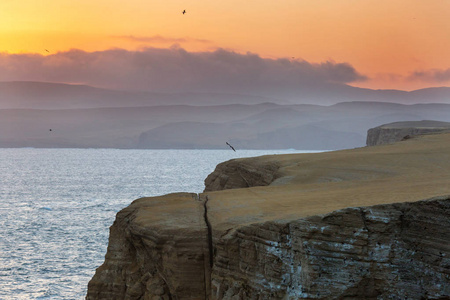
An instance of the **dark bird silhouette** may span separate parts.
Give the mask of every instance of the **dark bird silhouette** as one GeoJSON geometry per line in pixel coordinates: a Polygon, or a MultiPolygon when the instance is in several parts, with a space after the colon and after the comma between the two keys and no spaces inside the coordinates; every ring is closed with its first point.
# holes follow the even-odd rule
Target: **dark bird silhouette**
{"type": "Polygon", "coordinates": [[[232,150],[236,152],[235,148],[227,142],[226,143],[232,150]]]}
{"type": "Polygon", "coordinates": [[[50,51],[47,49],[44,50],[49,53],[50,51]]]}
{"type": "Polygon", "coordinates": [[[186,12],[186,10],[183,10],[182,14],[184,15],[186,12]]]}
{"type": "Polygon", "coordinates": [[[52,131],[52,129],[49,129],[49,131],[52,131]]]}

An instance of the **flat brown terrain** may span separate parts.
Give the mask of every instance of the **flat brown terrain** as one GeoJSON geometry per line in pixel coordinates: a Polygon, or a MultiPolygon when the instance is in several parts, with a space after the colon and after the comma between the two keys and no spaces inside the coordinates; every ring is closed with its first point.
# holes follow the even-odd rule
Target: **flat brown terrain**
{"type": "Polygon", "coordinates": [[[450,194],[450,133],[421,136],[394,144],[323,153],[286,155],[280,156],[266,156],[254,159],[251,164],[267,165],[272,162],[280,165],[278,178],[269,186],[224,190],[204,193],[202,197],[208,196],[208,216],[215,234],[240,226],[274,220],[287,221],[314,215],[323,214],[349,207],[357,207],[400,202],[410,202],[450,194]]]}

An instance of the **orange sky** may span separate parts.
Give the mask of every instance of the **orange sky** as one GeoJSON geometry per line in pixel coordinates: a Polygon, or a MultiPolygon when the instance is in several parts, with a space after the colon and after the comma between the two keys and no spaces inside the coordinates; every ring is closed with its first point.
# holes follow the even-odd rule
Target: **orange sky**
{"type": "Polygon", "coordinates": [[[248,51],[270,58],[286,57],[316,62],[331,60],[338,62],[348,62],[360,73],[368,76],[370,80],[352,84],[356,86],[375,88],[393,88],[410,90],[430,86],[450,86],[450,80],[435,81],[431,76],[413,80],[409,76],[415,71],[424,71],[427,75],[436,70],[444,71],[450,69],[450,0],[442,0],[269,0],[220,0],[216,1],[206,0],[186,1],[172,0],[1,0],[0,5],[0,52],[13,53],[35,52],[45,55],[74,48],[92,51],[119,48],[134,50],[144,47],[167,47],[177,44],[189,51],[210,51],[219,47],[243,53],[248,51]],[[184,15],[180,14],[183,9],[188,12],[184,15]]]}

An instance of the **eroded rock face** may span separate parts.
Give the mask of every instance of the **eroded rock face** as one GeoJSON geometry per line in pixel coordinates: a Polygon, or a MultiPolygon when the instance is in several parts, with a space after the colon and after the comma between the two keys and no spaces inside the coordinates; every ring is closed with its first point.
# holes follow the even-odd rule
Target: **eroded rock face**
{"type": "Polygon", "coordinates": [[[195,194],[182,193],[159,197],[139,199],[118,213],[115,221],[110,230],[109,242],[104,264],[97,269],[96,273],[89,283],[88,288],[87,299],[203,299],[207,297],[206,293],[209,289],[209,252],[207,240],[207,230],[204,220],[203,202],[197,198],[195,194]]]}
{"type": "Polygon", "coordinates": [[[268,185],[276,179],[276,173],[279,167],[276,163],[272,162],[268,163],[257,163],[258,159],[256,158],[249,158],[244,161],[240,160],[232,160],[219,164],[216,168],[205,180],[205,192],[212,191],[216,191],[228,189],[244,188],[258,186],[264,186],[268,185]]]}
{"type": "Polygon", "coordinates": [[[368,130],[366,144],[368,146],[373,146],[378,145],[389,144],[413,137],[413,136],[426,134],[440,132],[450,130],[450,123],[446,122],[434,121],[430,121],[427,120],[423,121],[398,122],[382,125],[368,130]]]}
{"type": "Polygon", "coordinates": [[[182,205],[185,213],[202,213],[203,203],[190,194],[175,194],[176,201],[170,197],[141,199],[121,211],[111,229],[110,241],[104,264],[99,268],[89,284],[87,299],[400,299],[444,299],[450,295],[450,199],[446,197],[410,203],[402,203],[359,208],[348,208],[323,215],[304,218],[287,222],[279,221],[248,225],[225,232],[214,232],[212,242],[212,249],[208,249],[208,234],[202,223],[205,219],[198,218],[198,225],[183,229],[192,219],[185,223],[174,216],[177,226],[157,227],[159,220],[143,223],[141,218],[156,205],[171,206],[184,201],[189,205],[182,205]],[[212,269],[209,260],[212,254],[212,269]],[[193,206],[199,208],[189,212],[193,206]]]}
{"type": "Polygon", "coordinates": [[[406,299],[436,299],[450,297],[450,200],[446,198],[434,200],[359,208],[348,208],[325,215],[310,217],[286,223],[280,222],[271,222],[243,227],[222,237],[214,236],[215,253],[212,274],[212,299],[406,299]]]}

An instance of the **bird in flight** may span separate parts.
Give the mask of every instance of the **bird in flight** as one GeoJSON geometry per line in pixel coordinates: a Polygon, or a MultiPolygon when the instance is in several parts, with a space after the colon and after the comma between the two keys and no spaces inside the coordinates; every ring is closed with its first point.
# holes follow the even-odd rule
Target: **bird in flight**
{"type": "Polygon", "coordinates": [[[47,49],[44,50],[49,53],[50,51],[47,49]]]}
{"type": "Polygon", "coordinates": [[[186,12],[186,10],[183,10],[182,14],[184,15],[186,12]]]}
{"type": "Polygon", "coordinates": [[[235,152],[236,152],[235,148],[227,142],[225,143],[235,152]]]}

